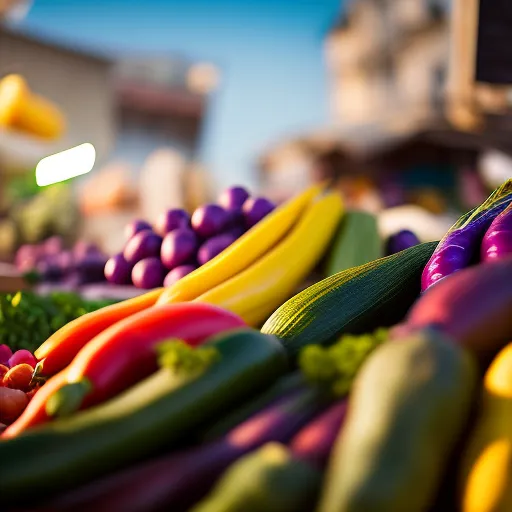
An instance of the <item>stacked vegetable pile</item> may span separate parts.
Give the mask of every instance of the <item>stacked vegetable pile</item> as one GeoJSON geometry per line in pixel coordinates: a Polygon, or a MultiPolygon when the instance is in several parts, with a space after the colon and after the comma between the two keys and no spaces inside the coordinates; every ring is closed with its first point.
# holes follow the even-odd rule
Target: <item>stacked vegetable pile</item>
{"type": "Polygon", "coordinates": [[[174,510],[213,511],[402,511],[461,510],[465,512],[509,511],[512,503],[512,316],[512,257],[510,253],[512,184],[509,180],[481,206],[460,219],[441,242],[418,244],[392,255],[335,273],[284,302],[325,254],[343,216],[339,196],[316,186],[274,211],[216,257],[165,290],[160,289],[81,317],[54,334],[36,352],[38,378],[48,378],[20,417],[4,431],[0,445],[0,492],[6,509],[128,511],[174,510]],[[261,331],[249,328],[265,322],[261,331]]]}
{"type": "Polygon", "coordinates": [[[126,226],[126,234],[127,242],[123,252],[112,257],[105,266],[105,275],[108,281],[120,285],[133,283],[137,288],[152,288],[164,285],[169,286],[215,257],[274,209],[274,205],[267,199],[260,197],[251,198],[245,188],[236,186],[227,189],[219,196],[219,204],[207,204],[196,209],[191,216],[183,209],[173,209],[163,212],[158,218],[154,226],[143,220],[136,220],[126,226]]]}
{"type": "Polygon", "coordinates": [[[65,248],[61,236],[54,236],[37,245],[22,245],[16,253],[15,262],[17,269],[32,280],[45,283],[54,283],[75,286],[105,281],[103,269],[107,258],[96,245],[80,240],[69,250],[65,248]]]}

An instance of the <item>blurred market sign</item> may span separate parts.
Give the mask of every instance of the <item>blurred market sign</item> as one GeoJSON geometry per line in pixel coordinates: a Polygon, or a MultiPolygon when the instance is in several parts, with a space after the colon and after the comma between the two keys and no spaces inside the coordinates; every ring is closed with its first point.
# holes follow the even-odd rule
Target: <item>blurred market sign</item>
{"type": "Polygon", "coordinates": [[[96,152],[94,146],[88,142],[75,147],[55,154],[42,159],[38,164],[35,171],[37,185],[42,187],[63,181],[82,175],[86,174],[91,171],[94,165],[96,157],[96,152]]]}

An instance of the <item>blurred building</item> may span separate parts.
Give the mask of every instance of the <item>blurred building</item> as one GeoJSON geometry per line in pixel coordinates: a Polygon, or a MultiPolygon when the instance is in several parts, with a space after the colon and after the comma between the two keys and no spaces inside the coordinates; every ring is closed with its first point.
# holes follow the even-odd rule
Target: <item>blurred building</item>
{"type": "Polygon", "coordinates": [[[509,49],[512,38],[512,10],[508,1],[476,0],[352,0],[343,3],[341,15],[326,36],[325,46],[331,119],[328,125],[291,139],[279,141],[262,156],[260,163],[262,186],[271,192],[277,183],[281,190],[293,190],[297,182],[297,169],[303,168],[307,181],[328,177],[343,182],[344,193],[359,202],[359,197],[370,197],[376,189],[381,191],[383,205],[392,206],[412,201],[436,213],[451,209],[466,209],[488,193],[476,171],[488,160],[480,157],[489,149],[512,155],[512,117],[511,113],[512,53],[500,50],[500,44],[509,49]]]}

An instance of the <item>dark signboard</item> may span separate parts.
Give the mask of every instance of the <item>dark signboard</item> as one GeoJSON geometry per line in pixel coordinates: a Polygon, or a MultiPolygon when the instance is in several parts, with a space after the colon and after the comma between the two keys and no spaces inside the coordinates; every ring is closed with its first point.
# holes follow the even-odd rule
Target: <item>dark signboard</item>
{"type": "Polygon", "coordinates": [[[480,0],[476,65],[476,81],[497,84],[512,84],[512,0],[480,0]]]}

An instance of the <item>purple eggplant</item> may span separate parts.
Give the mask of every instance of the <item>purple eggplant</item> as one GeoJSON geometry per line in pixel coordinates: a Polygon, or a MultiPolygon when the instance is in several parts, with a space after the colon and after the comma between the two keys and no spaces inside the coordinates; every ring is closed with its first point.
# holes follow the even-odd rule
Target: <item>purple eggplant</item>
{"type": "Polygon", "coordinates": [[[512,178],[492,193],[483,204],[461,217],[450,229],[439,243],[424,270],[422,276],[422,292],[445,277],[470,265],[478,254],[482,238],[493,221],[512,201],[512,178]]]}
{"type": "Polygon", "coordinates": [[[319,468],[324,468],[328,460],[333,445],[339,433],[346,416],[347,410],[347,400],[345,399],[330,407],[302,429],[298,433],[292,440],[290,444],[291,451],[297,459],[304,460],[319,468]]]}
{"type": "Polygon", "coordinates": [[[73,491],[51,503],[48,509],[57,512],[62,510],[108,512],[115,510],[126,512],[149,512],[157,510],[186,510],[201,497],[205,495],[225,469],[242,456],[268,442],[288,442],[302,426],[323,409],[324,403],[316,391],[308,389],[288,396],[279,402],[260,412],[232,430],[224,437],[216,441],[181,452],[172,454],[116,474],[73,491]]]}
{"type": "Polygon", "coordinates": [[[111,283],[121,285],[127,285],[131,283],[131,274],[133,266],[126,261],[122,253],[120,253],[111,257],[106,263],[104,269],[104,274],[107,280],[111,283]]]}
{"type": "Polygon", "coordinates": [[[448,277],[438,284],[425,292],[413,306],[402,324],[394,328],[390,335],[394,338],[403,337],[416,330],[427,328],[437,329],[462,346],[474,352],[482,363],[486,364],[512,337],[512,254],[492,264],[482,263],[463,270],[454,275],[448,277]]]}
{"type": "Polygon", "coordinates": [[[503,258],[508,255],[512,254],[512,204],[510,204],[503,212],[496,217],[485,234],[481,246],[481,261],[486,262],[495,261],[503,258]]]}
{"type": "Polygon", "coordinates": [[[420,244],[420,241],[417,237],[412,231],[408,230],[401,230],[388,238],[386,245],[386,255],[391,255],[414,246],[420,244]]]}

